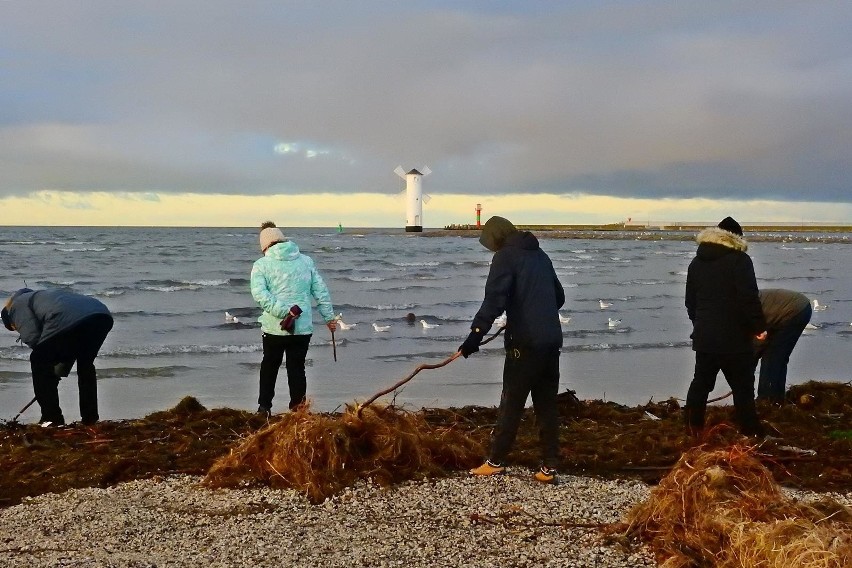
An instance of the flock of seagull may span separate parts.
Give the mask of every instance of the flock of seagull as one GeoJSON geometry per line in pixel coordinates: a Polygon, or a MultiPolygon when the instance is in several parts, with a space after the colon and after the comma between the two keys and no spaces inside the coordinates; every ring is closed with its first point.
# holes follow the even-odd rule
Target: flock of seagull
{"type": "MultiPolygon", "coordinates": [[[[342,312],[335,317],[338,327],[343,331],[348,331],[357,327],[358,323],[346,323],[343,319],[342,312]]],[[[372,326],[375,332],[379,333],[389,331],[392,325],[380,325],[374,322],[372,326]]],[[[440,324],[430,323],[424,319],[420,319],[419,322],[423,329],[433,329],[441,326],[440,324]]],[[[506,314],[504,313],[494,321],[494,325],[498,328],[506,326],[506,314]]],[[[829,306],[820,304],[816,298],[812,302],[812,307],[814,311],[825,311],[829,306]]],[[[233,315],[225,311],[225,323],[241,323],[238,317],[233,315]]],[[[608,328],[617,328],[623,320],[609,317],[607,322],[608,328]]],[[[601,310],[608,309],[614,305],[610,302],[599,300],[599,305],[601,310]]],[[[564,325],[571,321],[571,317],[565,316],[560,311],[559,316],[560,323],[564,325]]],[[[808,323],[805,329],[819,329],[818,325],[808,323]]]]}
{"type": "MultiPolygon", "coordinates": [[[[335,317],[338,326],[341,330],[346,331],[353,329],[359,324],[355,323],[346,323],[343,319],[342,312],[335,317]]],[[[389,331],[391,327],[391,324],[383,325],[373,322],[371,325],[376,333],[381,333],[389,331]]],[[[505,327],[507,320],[507,315],[504,313],[493,322],[496,328],[505,327]]],[[[432,323],[420,318],[419,322],[424,330],[440,327],[441,324],[432,323]]],[[[621,319],[608,318],[608,327],[613,328],[621,324],[621,319]]],[[[559,315],[558,313],[560,324],[565,325],[571,321],[571,317],[563,315],[560,311],[559,315]]],[[[605,309],[611,307],[613,303],[599,300],[600,309],[605,309]]],[[[226,311],[226,320],[228,315],[226,311]]]]}

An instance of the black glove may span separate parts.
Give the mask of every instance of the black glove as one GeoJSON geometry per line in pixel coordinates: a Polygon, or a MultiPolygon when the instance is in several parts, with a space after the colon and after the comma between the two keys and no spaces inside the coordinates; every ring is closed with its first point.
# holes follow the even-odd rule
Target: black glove
{"type": "Polygon", "coordinates": [[[474,353],[479,351],[479,346],[482,340],[483,336],[482,332],[477,328],[472,330],[467,338],[459,348],[458,350],[462,355],[465,358],[474,353]]]}
{"type": "Polygon", "coordinates": [[[73,359],[71,362],[60,362],[54,365],[53,369],[55,376],[61,379],[68,376],[74,363],[73,359]]]}

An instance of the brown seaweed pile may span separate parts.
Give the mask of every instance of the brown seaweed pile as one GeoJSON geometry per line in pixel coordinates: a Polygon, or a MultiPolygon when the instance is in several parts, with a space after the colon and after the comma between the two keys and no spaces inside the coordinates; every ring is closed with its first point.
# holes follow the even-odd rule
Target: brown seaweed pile
{"type": "Polygon", "coordinates": [[[373,405],[360,412],[352,406],[340,415],[313,414],[306,406],[288,414],[244,440],[226,456],[214,463],[204,482],[211,487],[233,487],[245,484],[264,484],[269,486],[294,488],[305,494],[312,502],[319,502],[361,479],[368,479],[384,487],[407,480],[439,476],[474,465],[482,458],[483,450],[480,444],[455,427],[432,426],[420,415],[388,406],[373,405]]]}
{"type": "MultiPolygon", "coordinates": [[[[231,409],[206,409],[189,396],[172,409],[134,420],[104,421],[90,427],[77,424],[52,429],[0,420],[0,507],[18,504],[25,497],[80,487],[105,487],[124,481],[183,473],[205,475],[216,461],[232,453],[255,434],[282,421],[293,421],[291,414],[274,415],[270,420],[249,412],[231,409]]],[[[702,442],[685,435],[679,402],[673,399],[632,407],[604,401],[579,401],[570,390],[559,395],[560,410],[561,472],[638,479],[656,483],[671,470],[684,452],[702,442]]],[[[759,404],[758,410],[774,438],[747,442],[755,447],[754,457],[769,469],[776,481],[786,486],[820,490],[852,491],[852,384],[811,382],[789,388],[785,406],[759,404]]],[[[449,409],[423,409],[411,414],[434,430],[445,429],[486,449],[496,417],[496,407],[466,407],[449,409]]],[[[536,468],[540,458],[537,427],[531,412],[527,411],[509,460],[511,464],[536,468]]],[[[731,406],[713,406],[708,409],[708,423],[720,445],[743,442],[734,429],[721,426],[731,421],[731,406]]],[[[353,429],[345,435],[350,444],[359,444],[370,438],[359,438],[356,422],[339,414],[321,414],[311,421],[331,420],[338,428],[345,424],[353,429]]],[[[372,477],[395,482],[391,474],[378,472],[372,477]]],[[[467,458],[458,461],[458,469],[467,468],[467,458]]],[[[451,461],[440,462],[442,469],[452,469],[451,461]]],[[[410,438],[402,437],[398,444],[406,444],[410,438]]],[[[306,445],[321,445],[315,439],[306,445]]]]}
{"type": "Polygon", "coordinates": [[[821,568],[842,568],[852,565],[852,510],[830,500],[807,505],[787,498],[757,457],[754,448],[735,444],[724,448],[695,447],[683,455],[670,473],[652,490],[651,497],[629,513],[626,534],[648,541],[664,568],[683,568],[697,566],[717,566],[721,568],[739,568],[745,566],[821,568]]]}

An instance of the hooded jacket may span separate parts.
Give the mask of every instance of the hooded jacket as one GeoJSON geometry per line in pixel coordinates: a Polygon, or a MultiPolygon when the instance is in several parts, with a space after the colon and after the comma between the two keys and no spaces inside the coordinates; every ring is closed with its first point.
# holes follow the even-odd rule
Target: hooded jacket
{"type": "Polygon", "coordinates": [[[496,250],[492,260],[485,288],[485,298],[471,325],[472,330],[479,329],[483,335],[488,332],[496,318],[505,311],[507,316],[505,343],[507,349],[516,347],[545,348],[558,348],[562,346],[563,338],[558,312],[565,300],[564,290],[556,275],[549,257],[539,246],[537,238],[530,232],[519,232],[509,223],[507,227],[497,222],[491,227],[488,222],[479,241],[489,249],[496,250]]]}
{"type": "Polygon", "coordinates": [[[762,310],[752,261],[746,252],[748,247],[745,239],[733,233],[714,227],[700,232],[697,237],[698,247],[696,256],[690,263],[687,274],[685,302],[689,318],[693,323],[692,344],[695,351],[713,353],[751,353],[754,336],[766,330],[766,322],[762,310]]]}
{"type": "Polygon", "coordinates": [[[310,257],[300,253],[298,246],[291,241],[285,241],[268,247],[264,256],[254,262],[251,273],[250,282],[252,296],[263,311],[258,320],[264,333],[278,335],[292,335],[280,328],[281,321],[288,313],[291,307],[296,303],[301,309],[303,314],[295,320],[293,335],[308,335],[313,333],[313,326],[311,309],[313,300],[317,301],[317,308],[324,320],[328,322],[335,319],[328,289],[310,257]]]}
{"type": "Polygon", "coordinates": [[[36,291],[25,288],[14,293],[9,302],[8,307],[9,317],[24,343],[33,348],[61,334],[72,330],[89,317],[99,314],[110,315],[108,308],[97,299],[70,291],[64,288],[52,288],[36,291]]]}

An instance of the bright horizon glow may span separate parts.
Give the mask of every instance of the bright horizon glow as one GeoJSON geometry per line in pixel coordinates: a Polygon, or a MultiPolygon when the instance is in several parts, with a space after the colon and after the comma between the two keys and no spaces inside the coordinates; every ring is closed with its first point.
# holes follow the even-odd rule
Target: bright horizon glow
{"type": "MultiPolygon", "coordinates": [[[[24,197],[16,196],[0,199],[5,226],[122,226],[253,227],[270,218],[283,227],[357,227],[392,228],[405,226],[405,202],[403,196],[377,193],[331,194],[310,194],[251,196],[226,194],[39,191],[24,197]]],[[[768,223],[791,224],[815,223],[852,224],[852,204],[761,200],[657,199],[610,197],[581,194],[512,194],[504,195],[432,194],[432,199],[424,207],[424,228],[440,228],[452,224],[474,224],[476,203],[482,203],[482,223],[493,215],[502,215],[517,224],[602,224],[624,222],[631,218],[634,223],[715,222],[730,215],[744,223],[768,223]]]]}

